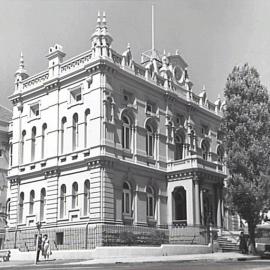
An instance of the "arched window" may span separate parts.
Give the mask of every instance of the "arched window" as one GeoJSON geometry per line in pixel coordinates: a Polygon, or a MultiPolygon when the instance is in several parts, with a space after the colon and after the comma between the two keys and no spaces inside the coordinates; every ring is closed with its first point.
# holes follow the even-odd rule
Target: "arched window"
{"type": "Polygon", "coordinates": [[[61,185],[60,196],[60,218],[62,218],[66,216],[66,185],[64,184],[61,185]]]}
{"type": "Polygon", "coordinates": [[[194,130],[191,130],[190,137],[190,145],[191,149],[194,149],[195,147],[195,142],[196,144],[195,139],[195,134],[194,130]]]}
{"type": "Polygon", "coordinates": [[[29,207],[29,214],[32,215],[34,211],[34,206],[35,194],[34,190],[31,190],[30,194],[29,207]]]}
{"type": "Polygon", "coordinates": [[[128,117],[124,116],[122,118],[122,147],[125,149],[130,149],[131,133],[130,121],[128,117]]]}
{"type": "Polygon", "coordinates": [[[84,136],[84,145],[85,149],[87,147],[89,142],[88,143],[89,129],[89,125],[90,111],[88,108],[85,112],[85,121],[84,136]]]}
{"type": "Polygon", "coordinates": [[[205,140],[203,140],[201,145],[202,153],[202,157],[204,160],[208,160],[209,152],[209,143],[205,140]]]}
{"type": "Polygon", "coordinates": [[[89,180],[85,180],[84,185],[84,216],[88,215],[89,214],[90,206],[90,182],[89,180]]]}
{"type": "Polygon", "coordinates": [[[78,127],[78,115],[76,112],[73,116],[72,131],[72,140],[73,150],[77,149],[79,144],[79,140],[78,140],[79,135],[78,132],[79,134],[78,127]]]}
{"type": "Polygon", "coordinates": [[[217,149],[217,153],[218,161],[219,163],[223,163],[224,159],[224,150],[223,146],[219,145],[217,149]]]}
{"type": "Polygon", "coordinates": [[[46,156],[45,151],[46,147],[47,135],[47,125],[45,122],[42,127],[42,135],[41,150],[41,157],[42,159],[46,156]]]}
{"type": "Polygon", "coordinates": [[[35,159],[36,143],[36,127],[34,127],[32,128],[31,139],[31,161],[34,161],[35,159]]]}
{"type": "Polygon", "coordinates": [[[61,154],[63,154],[65,150],[64,151],[65,147],[65,143],[66,129],[66,124],[67,120],[66,117],[63,117],[61,121],[61,150],[60,148],[61,154]]]}
{"type": "Polygon", "coordinates": [[[146,139],[146,154],[149,156],[153,156],[154,154],[154,131],[151,125],[147,124],[149,125],[146,125],[146,132],[147,130],[146,139]]]}
{"type": "Polygon", "coordinates": [[[24,156],[25,152],[24,154],[25,150],[25,140],[26,132],[24,129],[22,132],[21,147],[21,164],[25,163],[24,162],[24,156]]]}
{"type": "Polygon", "coordinates": [[[74,208],[78,207],[78,186],[77,182],[74,182],[72,186],[72,209],[74,209],[74,208]]]}
{"type": "Polygon", "coordinates": [[[151,217],[153,218],[155,214],[155,207],[154,192],[152,187],[148,186],[146,190],[147,196],[146,207],[146,211],[147,217],[151,217]]]}
{"type": "Polygon", "coordinates": [[[130,183],[124,182],[123,186],[122,201],[122,213],[126,215],[131,215],[131,188],[129,184],[130,183]]]}
{"type": "Polygon", "coordinates": [[[20,193],[19,202],[19,219],[18,217],[19,223],[23,223],[23,219],[24,205],[24,193],[22,192],[20,193]]]}
{"type": "Polygon", "coordinates": [[[46,192],[45,188],[43,188],[41,189],[40,198],[40,221],[43,221],[45,218],[45,213],[46,197],[46,192]]]}
{"type": "Polygon", "coordinates": [[[10,217],[11,203],[11,202],[10,198],[9,198],[6,203],[6,210],[7,218],[9,221],[10,217]]]}
{"type": "Polygon", "coordinates": [[[175,160],[179,160],[183,159],[183,152],[184,140],[182,136],[178,135],[176,135],[175,140],[175,160]]]}

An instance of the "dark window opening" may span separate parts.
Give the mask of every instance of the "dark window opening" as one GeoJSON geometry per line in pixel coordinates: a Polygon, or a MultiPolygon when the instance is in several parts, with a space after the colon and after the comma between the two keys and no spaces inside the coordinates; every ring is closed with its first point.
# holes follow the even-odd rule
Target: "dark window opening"
{"type": "Polygon", "coordinates": [[[64,239],[64,233],[62,232],[57,232],[56,235],[56,245],[63,245],[64,239]]]}

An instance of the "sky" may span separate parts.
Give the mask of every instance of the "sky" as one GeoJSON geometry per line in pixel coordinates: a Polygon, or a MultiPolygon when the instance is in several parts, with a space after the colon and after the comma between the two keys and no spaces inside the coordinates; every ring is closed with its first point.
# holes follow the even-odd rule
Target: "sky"
{"type": "Polygon", "coordinates": [[[57,43],[63,46],[66,55],[65,60],[90,49],[90,38],[95,28],[98,11],[106,11],[108,27],[113,39],[112,48],[121,54],[130,42],[133,56],[136,62],[140,62],[141,53],[151,48],[151,7],[154,3],[155,11],[155,46],[157,50],[173,53],[178,49],[179,53],[188,64],[189,75],[194,84],[193,91],[198,94],[205,85],[209,100],[216,101],[218,94],[222,97],[227,77],[235,65],[241,65],[248,63],[256,68],[261,76],[262,83],[270,90],[270,15],[270,1],[266,0],[154,0],[150,1],[136,0],[101,0],[97,1],[87,0],[0,0],[0,104],[11,109],[12,105],[7,97],[14,92],[14,74],[18,67],[21,50],[24,54],[25,67],[30,76],[46,69],[48,65],[47,55],[49,47],[57,43]]]}

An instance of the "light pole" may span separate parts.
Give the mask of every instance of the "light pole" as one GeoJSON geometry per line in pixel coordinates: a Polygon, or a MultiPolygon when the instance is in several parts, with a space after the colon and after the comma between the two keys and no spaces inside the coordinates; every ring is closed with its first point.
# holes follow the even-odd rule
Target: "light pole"
{"type": "Polygon", "coordinates": [[[18,248],[17,247],[17,237],[18,229],[18,225],[16,225],[15,230],[15,234],[14,245],[14,249],[18,248]]]}
{"type": "Polygon", "coordinates": [[[35,263],[36,265],[38,260],[39,246],[39,239],[40,235],[41,223],[39,220],[37,223],[36,221],[36,225],[38,232],[36,239],[36,252],[35,263]]]}

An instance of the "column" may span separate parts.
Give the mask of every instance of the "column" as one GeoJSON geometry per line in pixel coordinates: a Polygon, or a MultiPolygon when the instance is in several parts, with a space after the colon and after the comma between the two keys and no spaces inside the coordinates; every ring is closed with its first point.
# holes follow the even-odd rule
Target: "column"
{"type": "Polygon", "coordinates": [[[133,209],[134,213],[134,219],[133,221],[134,225],[138,224],[138,192],[137,190],[133,193],[134,195],[134,205],[133,209]]]}
{"type": "Polygon", "coordinates": [[[221,214],[221,199],[220,188],[218,185],[217,190],[217,226],[219,229],[222,225],[221,214]]]}
{"type": "Polygon", "coordinates": [[[200,192],[200,203],[201,217],[201,224],[204,225],[205,225],[204,222],[204,211],[203,196],[203,189],[201,185],[200,192]]]}
{"type": "Polygon", "coordinates": [[[161,204],[161,198],[159,194],[157,195],[156,208],[156,214],[157,226],[160,227],[161,223],[161,208],[160,210],[161,204]]]}
{"type": "Polygon", "coordinates": [[[199,195],[200,197],[199,192],[199,179],[197,175],[195,175],[193,179],[194,184],[195,188],[194,197],[195,195],[195,220],[194,224],[196,225],[200,225],[200,200],[199,195]]]}
{"type": "Polygon", "coordinates": [[[155,134],[155,152],[156,150],[155,155],[155,159],[157,162],[156,161],[156,166],[159,167],[160,155],[159,150],[160,152],[160,145],[159,134],[155,134]]]}
{"type": "Polygon", "coordinates": [[[133,125],[132,125],[131,129],[132,135],[132,149],[133,157],[136,163],[137,159],[137,127],[133,125]]]}

